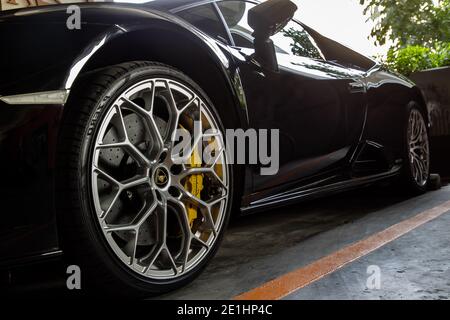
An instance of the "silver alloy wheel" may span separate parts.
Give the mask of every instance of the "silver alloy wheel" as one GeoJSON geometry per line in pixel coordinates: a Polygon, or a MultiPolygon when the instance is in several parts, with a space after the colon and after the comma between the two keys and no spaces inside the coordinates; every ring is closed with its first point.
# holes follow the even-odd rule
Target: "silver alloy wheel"
{"type": "Polygon", "coordinates": [[[413,109],[410,114],[408,125],[408,138],[409,158],[412,174],[417,184],[422,187],[426,185],[429,175],[429,143],[427,130],[425,121],[420,111],[416,109],[413,109]]]}
{"type": "Polygon", "coordinates": [[[153,279],[173,279],[185,274],[199,264],[211,249],[222,228],[229,196],[229,175],[222,133],[207,104],[192,90],[180,82],[164,78],[157,78],[143,81],[126,90],[112,105],[103,118],[96,136],[92,159],[91,181],[93,200],[99,223],[107,242],[118,257],[133,270],[146,277],[153,279]],[[188,150],[181,153],[177,147],[176,130],[183,130],[192,136],[188,150]],[[203,161],[201,150],[209,147],[211,151],[208,161],[203,161]]]}

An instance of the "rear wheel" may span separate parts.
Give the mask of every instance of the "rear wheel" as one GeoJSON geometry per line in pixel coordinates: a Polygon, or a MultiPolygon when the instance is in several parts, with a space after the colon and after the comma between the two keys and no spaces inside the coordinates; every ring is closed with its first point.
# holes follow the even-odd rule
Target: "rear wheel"
{"type": "Polygon", "coordinates": [[[430,174],[430,152],[428,130],[422,109],[416,104],[416,103],[412,103],[408,106],[407,113],[407,121],[405,127],[405,140],[404,162],[405,162],[403,175],[406,188],[414,193],[422,193],[426,191],[428,186],[430,174]]]}
{"type": "Polygon", "coordinates": [[[216,251],[230,216],[232,196],[233,171],[227,161],[220,119],[212,104],[201,89],[187,76],[167,66],[144,62],[122,64],[107,68],[87,77],[84,84],[74,93],[78,96],[69,102],[62,129],[58,163],[58,200],[62,221],[64,248],[72,259],[85,270],[87,287],[124,293],[159,293],[169,291],[185,284],[197,276],[216,251]],[[188,139],[181,149],[178,143],[180,135],[188,139]]]}

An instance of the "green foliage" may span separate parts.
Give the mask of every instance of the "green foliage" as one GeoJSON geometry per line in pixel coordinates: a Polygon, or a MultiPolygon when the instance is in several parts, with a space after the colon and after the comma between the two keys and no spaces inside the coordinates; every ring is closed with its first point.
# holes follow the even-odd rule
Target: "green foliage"
{"type": "Polygon", "coordinates": [[[389,40],[394,42],[397,49],[409,46],[419,45],[429,47],[433,47],[436,42],[450,42],[450,0],[364,0],[359,0],[361,5],[365,6],[364,14],[369,14],[370,18],[376,23],[370,35],[376,39],[375,45],[384,45],[389,40]]]}
{"type": "Polygon", "coordinates": [[[432,68],[450,65],[450,0],[359,0],[361,5],[365,6],[364,12],[376,23],[371,33],[376,45],[385,45],[389,39],[395,45],[390,49],[386,62],[388,66],[403,74],[408,75],[414,72],[432,68]]]}
{"type": "Polygon", "coordinates": [[[437,66],[439,67],[446,66],[450,66],[450,43],[438,43],[436,46],[437,62],[437,66]]]}
{"type": "Polygon", "coordinates": [[[283,31],[284,36],[291,38],[293,40],[290,45],[291,46],[291,50],[294,55],[306,57],[311,57],[319,59],[321,58],[320,54],[311,42],[307,33],[306,32],[297,30],[293,28],[289,28],[284,30],[283,31]]]}
{"type": "Polygon", "coordinates": [[[389,67],[407,76],[414,72],[438,67],[445,66],[450,66],[450,43],[439,43],[435,48],[431,49],[421,46],[413,45],[415,46],[410,46],[397,50],[393,49],[389,50],[386,62],[389,67]]]}

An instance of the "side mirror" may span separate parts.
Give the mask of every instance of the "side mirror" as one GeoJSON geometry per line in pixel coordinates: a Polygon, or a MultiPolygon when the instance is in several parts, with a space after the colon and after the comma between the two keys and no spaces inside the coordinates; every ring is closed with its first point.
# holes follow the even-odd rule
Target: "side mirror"
{"type": "Polygon", "coordinates": [[[248,21],[249,25],[254,31],[253,35],[254,39],[255,55],[255,59],[264,67],[273,71],[278,71],[278,65],[274,45],[270,37],[282,30],[293,17],[297,9],[297,6],[289,0],[269,0],[262,3],[249,10],[248,15],[248,21]]]}

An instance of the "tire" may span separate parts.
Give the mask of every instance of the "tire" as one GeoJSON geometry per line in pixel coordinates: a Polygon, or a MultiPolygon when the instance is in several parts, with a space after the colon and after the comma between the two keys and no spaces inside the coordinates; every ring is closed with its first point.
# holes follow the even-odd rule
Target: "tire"
{"type": "Polygon", "coordinates": [[[417,103],[411,102],[407,107],[404,128],[404,138],[403,161],[404,163],[402,175],[402,182],[406,192],[415,195],[421,194],[427,191],[430,178],[430,156],[429,131],[425,121],[426,117],[422,109],[417,103]]]}
{"type": "Polygon", "coordinates": [[[199,275],[217,251],[228,223],[233,200],[233,168],[228,164],[225,151],[214,153],[216,162],[209,167],[195,164],[192,160],[198,149],[190,149],[184,165],[174,164],[170,141],[174,128],[183,127],[188,133],[195,121],[202,119],[202,126],[211,126],[213,133],[209,143],[220,145],[224,130],[218,113],[205,93],[189,77],[169,66],[148,62],[128,62],[85,74],[71,94],[64,113],[57,151],[57,171],[56,200],[62,246],[68,263],[80,266],[82,273],[82,288],[89,292],[100,292],[104,294],[142,296],[165,293],[185,285],[199,275]]]}

